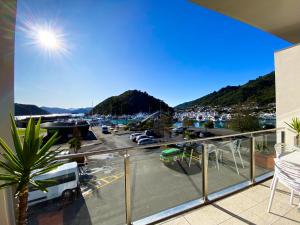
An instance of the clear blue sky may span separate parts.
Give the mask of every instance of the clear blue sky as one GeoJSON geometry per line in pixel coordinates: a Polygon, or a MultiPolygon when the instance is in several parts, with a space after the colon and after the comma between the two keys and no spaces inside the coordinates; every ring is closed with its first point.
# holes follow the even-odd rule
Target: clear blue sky
{"type": "Polygon", "coordinates": [[[18,7],[15,62],[15,102],[35,104],[39,106],[78,107],[84,107],[94,105],[111,96],[120,94],[129,89],[139,89],[163,100],[170,105],[174,106],[183,102],[195,99],[227,85],[238,85],[274,70],[273,52],[291,45],[271,35],[222,15],[205,9],[187,0],[45,0],[19,0],[18,7]],[[21,28],[25,20],[30,20],[36,24],[50,23],[65,34],[64,38],[69,51],[68,55],[48,55],[38,46],[28,45],[28,38],[21,28]]]}

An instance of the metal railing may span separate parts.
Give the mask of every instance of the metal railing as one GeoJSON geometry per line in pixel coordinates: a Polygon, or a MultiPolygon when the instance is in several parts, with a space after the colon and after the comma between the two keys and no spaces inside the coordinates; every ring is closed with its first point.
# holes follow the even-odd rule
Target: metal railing
{"type": "Polygon", "coordinates": [[[88,156],[111,153],[122,153],[124,158],[124,163],[125,197],[125,204],[126,224],[151,224],[155,222],[163,220],[200,206],[208,204],[214,201],[246,188],[268,178],[272,177],[273,173],[264,174],[260,178],[256,177],[255,150],[255,135],[272,132],[274,132],[281,138],[277,142],[285,143],[285,128],[273,128],[275,129],[270,129],[251,132],[240,133],[236,134],[205,138],[200,138],[196,139],[171,142],[167,142],[156,144],[146,146],[148,148],[156,148],[168,145],[189,143],[202,142],[204,147],[202,153],[202,163],[201,167],[202,171],[202,185],[203,199],[194,200],[175,207],[171,209],[165,210],[156,214],[137,221],[132,222],[132,207],[131,203],[132,199],[132,193],[130,167],[130,156],[128,153],[129,150],[145,149],[145,146],[139,146],[119,148],[106,150],[99,149],[99,150],[85,152],[81,153],[58,156],[57,159],[69,159],[81,156],[88,156]],[[242,136],[249,136],[250,140],[250,180],[234,186],[235,187],[230,187],[230,190],[224,190],[219,193],[215,197],[209,198],[208,185],[208,147],[206,141],[220,140],[220,139],[241,137],[242,136]],[[281,135],[278,135],[279,131],[281,135]]]}

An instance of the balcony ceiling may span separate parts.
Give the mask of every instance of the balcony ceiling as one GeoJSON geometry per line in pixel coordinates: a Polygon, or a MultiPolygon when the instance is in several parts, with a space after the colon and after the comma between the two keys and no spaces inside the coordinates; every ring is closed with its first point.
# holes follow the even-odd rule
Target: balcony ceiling
{"type": "Polygon", "coordinates": [[[204,7],[218,12],[241,21],[263,30],[281,38],[289,42],[294,43],[300,43],[300,0],[191,0],[194,2],[204,7]]]}

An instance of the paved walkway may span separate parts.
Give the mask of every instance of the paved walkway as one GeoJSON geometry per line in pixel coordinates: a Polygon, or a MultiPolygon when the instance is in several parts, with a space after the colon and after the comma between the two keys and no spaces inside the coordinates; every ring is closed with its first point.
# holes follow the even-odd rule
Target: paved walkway
{"type": "Polygon", "coordinates": [[[164,222],[160,225],[213,225],[220,224],[224,225],[247,224],[254,225],[252,224],[265,225],[271,224],[278,225],[287,225],[300,224],[300,210],[297,206],[299,202],[299,196],[295,197],[293,206],[289,204],[290,193],[286,188],[281,185],[278,186],[270,213],[266,212],[270,194],[269,186],[270,186],[270,180],[266,182],[224,199],[216,202],[211,205],[205,206],[164,222]]]}

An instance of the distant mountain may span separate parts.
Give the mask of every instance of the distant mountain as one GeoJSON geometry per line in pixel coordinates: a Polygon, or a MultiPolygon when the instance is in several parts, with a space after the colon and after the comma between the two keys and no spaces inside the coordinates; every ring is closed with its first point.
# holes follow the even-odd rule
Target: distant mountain
{"type": "Polygon", "coordinates": [[[114,115],[133,114],[141,112],[147,112],[152,113],[160,110],[166,112],[173,112],[173,108],[169,107],[165,102],[154,97],[149,95],[148,93],[137,90],[129,90],[119,95],[110,97],[100,103],[94,107],[93,112],[98,114],[107,115],[109,114],[114,115]]]}
{"type": "Polygon", "coordinates": [[[56,107],[48,107],[42,106],[41,108],[46,111],[47,111],[52,114],[56,114],[69,113],[73,114],[86,113],[90,113],[88,112],[92,109],[91,107],[81,108],[74,108],[68,109],[56,107]]]}
{"type": "Polygon", "coordinates": [[[192,101],[183,103],[175,107],[175,109],[184,109],[193,107],[198,106],[229,106],[247,102],[255,103],[260,106],[270,103],[275,103],[275,74],[276,73],[272,72],[266,75],[258,77],[257,79],[248,81],[246,84],[239,86],[228,86],[223,88],[218,91],[215,91],[207,95],[192,101]]]}
{"type": "Polygon", "coordinates": [[[41,109],[42,109],[49,112],[49,113],[54,114],[70,113],[71,112],[67,109],[55,107],[48,107],[42,106],[41,109]]]}
{"type": "Polygon", "coordinates": [[[15,114],[16,116],[27,115],[42,115],[49,114],[49,112],[42,109],[35,105],[22,104],[16,103],[15,104],[15,114]]]}
{"type": "Polygon", "coordinates": [[[71,112],[73,114],[78,114],[82,113],[86,114],[90,112],[92,109],[92,107],[88,107],[84,108],[72,109],[71,112]]]}

